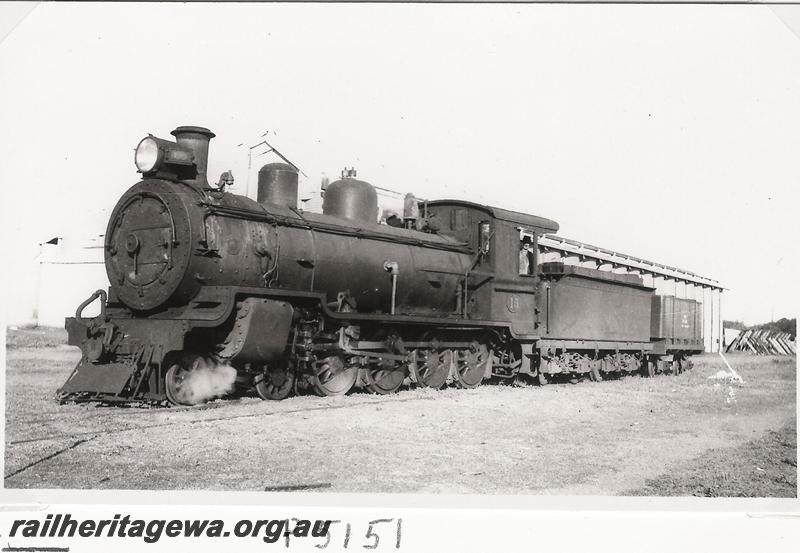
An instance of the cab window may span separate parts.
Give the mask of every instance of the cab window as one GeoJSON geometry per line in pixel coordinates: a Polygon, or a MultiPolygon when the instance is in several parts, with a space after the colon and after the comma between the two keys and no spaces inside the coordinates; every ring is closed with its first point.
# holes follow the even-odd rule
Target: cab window
{"type": "Polygon", "coordinates": [[[467,211],[464,209],[458,209],[458,208],[451,211],[451,229],[455,231],[462,230],[468,227],[468,220],[467,211]]]}
{"type": "Polygon", "coordinates": [[[519,241],[518,274],[522,276],[534,276],[536,272],[536,264],[537,262],[535,233],[520,228],[519,241]]]}

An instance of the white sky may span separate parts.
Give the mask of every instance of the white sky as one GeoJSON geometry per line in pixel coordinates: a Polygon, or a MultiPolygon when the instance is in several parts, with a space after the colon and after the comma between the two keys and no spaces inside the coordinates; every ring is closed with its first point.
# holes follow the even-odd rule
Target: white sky
{"type": "Polygon", "coordinates": [[[771,8],[760,6],[434,5],[275,5],[221,4],[40,4],[0,44],[0,185],[5,278],[16,286],[5,289],[8,321],[30,312],[38,243],[55,235],[105,232],[105,210],[136,180],[132,149],[147,132],[169,139],[172,128],[185,124],[208,126],[218,135],[211,143],[209,175],[214,181],[222,170],[232,169],[242,194],[246,180],[247,149],[263,132],[309,176],[308,187],[316,186],[322,171],[335,178],[344,165],[356,165],[360,176],[376,185],[431,198],[459,197],[557,219],[562,235],[690,270],[721,281],[730,290],[723,295],[723,317],[754,323],[795,315],[798,298],[797,222],[800,128],[800,41],[771,8]]]}

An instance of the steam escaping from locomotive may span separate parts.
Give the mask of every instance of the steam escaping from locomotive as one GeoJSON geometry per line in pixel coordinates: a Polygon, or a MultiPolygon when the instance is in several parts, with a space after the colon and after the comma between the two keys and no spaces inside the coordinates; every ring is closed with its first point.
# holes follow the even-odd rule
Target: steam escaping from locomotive
{"type": "Polygon", "coordinates": [[[237,374],[237,370],[229,364],[220,362],[208,357],[199,357],[191,370],[184,373],[179,388],[173,392],[176,402],[183,405],[194,405],[206,402],[225,395],[233,391],[237,374]]]}

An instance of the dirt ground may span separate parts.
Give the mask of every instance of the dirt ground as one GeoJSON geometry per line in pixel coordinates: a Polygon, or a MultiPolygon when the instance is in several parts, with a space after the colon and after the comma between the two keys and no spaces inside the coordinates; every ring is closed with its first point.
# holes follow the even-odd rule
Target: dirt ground
{"type": "Polygon", "coordinates": [[[294,397],[281,402],[264,402],[255,397],[217,401],[196,408],[136,409],[59,404],[51,398],[79,359],[78,349],[59,344],[65,337],[59,331],[10,331],[7,350],[5,484],[7,488],[186,489],[221,490],[303,490],[307,491],[596,495],[707,495],[796,497],[796,359],[732,355],[727,357],[746,383],[709,378],[725,368],[717,354],[698,357],[693,370],[678,376],[628,377],[614,381],[553,384],[542,387],[483,386],[473,390],[405,390],[391,397],[356,393],[340,398],[294,397]]]}
{"type": "Polygon", "coordinates": [[[648,480],[642,489],[631,491],[631,495],[730,497],[790,497],[797,486],[797,460],[796,425],[793,421],[777,431],[769,431],[762,437],[733,448],[712,449],[681,467],[675,468],[656,478],[648,480]]]}

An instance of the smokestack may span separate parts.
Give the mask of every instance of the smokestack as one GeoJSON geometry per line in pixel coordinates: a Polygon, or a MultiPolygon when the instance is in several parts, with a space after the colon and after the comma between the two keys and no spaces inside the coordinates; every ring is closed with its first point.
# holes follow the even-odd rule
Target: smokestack
{"type": "Polygon", "coordinates": [[[171,132],[179,146],[186,148],[193,152],[194,156],[194,161],[197,173],[195,179],[195,184],[204,187],[210,186],[207,179],[207,167],[209,144],[211,138],[215,137],[215,134],[208,129],[203,127],[193,126],[180,126],[171,132]]]}

